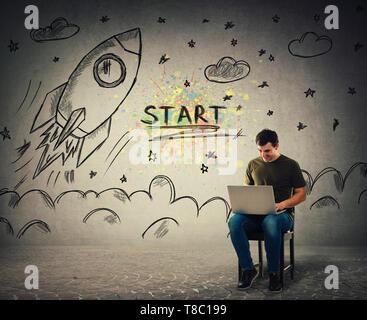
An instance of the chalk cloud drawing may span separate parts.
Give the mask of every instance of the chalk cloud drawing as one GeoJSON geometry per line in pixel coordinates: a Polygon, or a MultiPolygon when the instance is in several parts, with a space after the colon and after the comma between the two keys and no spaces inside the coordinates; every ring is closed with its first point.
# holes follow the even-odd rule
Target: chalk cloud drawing
{"type": "Polygon", "coordinates": [[[144,239],[145,234],[156,224],[159,222],[161,222],[159,226],[155,232],[154,231],[154,236],[157,238],[161,238],[165,236],[168,233],[169,229],[168,227],[169,221],[170,220],[175,222],[177,226],[179,226],[179,222],[175,219],[171,217],[163,217],[155,221],[147,227],[145,231],[142,233],[141,237],[144,239]]]}
{"type": "Polygon", "coordinates": [[[28,229],[32,227],[36,227],[38,231],[40,231],[46,233],[50,233],[51,231],[48,225],[48,224],[43,221],[38,219],[34,219],[25,224],[19,231],[17,235],[17,239],[20,239],[28,229]]]}
{"type": "Polygon", "coordinates": [[[310,209],[310,211],[313,207],[314,206],[318,208],[320,208],[332,206],[337,206],[338,209],[340,209],[340,205],[337,200],[333,197],[329,195],[322,197],[317,200],[311,204],[310,209]]]}
{"type": "Polygon", "coordinates": [[[31,39],[37,42],[53,41],[67,39],[75,35],[79,32],[80,28],[74,24],[70,24],[64,17],[59,17],[54,20],[50,25],[44,28],[37,29],[33,29],[30,34],[31,39]]]}
{"type": "Polygon", "coordinates": [[[102,211],[106,211],[111,213],[111,215],[103,219],[111,224],[114,223],[121,223],[121,220],[119,216],[116,212],[111,209],[107,208],[96,208],[87,214],[83,219],[83,223],[86,223],[91,216],[97,213],[102,211]],[[110,217],[112,216],[113,218],[110,217]]]}
{"type": "Polygon", "coordinates": [[[364,189],[359,195],[358,200],[358,204],[360,204],[361,203],[362,195],[367,192],[367,189],[364,189]]]}
{"type": "MultiPolygon", "coordinates": [[[[310,173],[303,169],[301,169],[305,179],[306,183],[306,191],[308,195],[311,194],[316,182],[323,176],[331,172],[333,175],[335,186],[338,192],[341,193],[344,191],[346,182],[350,175],[354,171],[359,167],[360,175],[367,178],[367,162],[355,162],[348,170],[344,177],[340,171],[332,167],[328,167],[322,170],[313,178],[310,173]]],[[[337,206],[338,210],[341,207],[337,199],[330,195],[328,195],[320,198],[312,203],[310,207],[310,211],[315,205],[316,208],[320,208],[332,206],[337,206]]],[[[362,196],[367,190],[366,188],[360,192],[358,199],[358,204],[360,204],[362,196]]]]}
{"type": "Polygon", "coordinates": [[[309,172],[303,169],[301,169],[305,179],[306,183],[306,190],[307,194],[311,194],[312,191],[317,181],[323,176],[331,172],[333,175],[335,186],[339,193],[342,193],[345,187],[346,182],[351,173],[358,167],[360,168],[360,173],[363,177],[367,177],[367,163],[363,162],[355,162],[348,170],[344,177],[341,172],[333,167],[329,167],[325,168],[318,173],[314,179],[309,172]]]}
{"type": "Polygon", "coordinates": [[[61,157],[63,166],[68,158],[77,157],[77,168],[104,144],[110,134],[111,118],[126,98],[135,84],[140,64],[142,46],[140,29],[136,28],[113,36],[99,44],[83,57],[72,73],[67,81],[47,94],[34,120],[30,133],[44,129],[40,136],[44,138],[36,149],[44,149],[32,178],[35,178],[52,163],[57,159],[61,157]]]}
{"type": "MultiPolygon", "coordinates": [[[[226,224],[232,211],[229,204],[224,198],[217,196],[212,197],[200,205],[194,197],[189,195],[177,196],[174,183],[168,176],[158,175],[151,180],[147,190],[141,189],[128,193],[120,188],[110,188],[97,192],[93,190],[84,191],[75,189],[65,191],[53,198],[45,190],[33,189],[21,194],[6,188],[0,189],[0,195],[1,203],[11,209],[19,207],[27,208],[32,201],[37,201],[41,206],[37,212],[29,212],[25,215],[19,216],[12,210],[3,210],[0,217],[0,227],[5,229],[5,236],[13,237],[18,229],[16,240],[28,238],[22,236],[27,234],[29,230],[34,229],[47,234],[63,232],[54,228],[59,222],[64,225],[69,223],[95,226],[103,229],[104,225],[126,226],[136,213],[128,209],[130,204],[134,206],[146,200],[150,201],[148,208],[152,208],[151,203],[163,193],[168,196],[167,201],[171,215],[174,215],[175,203],[184,206],[190,220],[186,220],[186,226],[189,221],[195,224],[200,223],[199,216],[203,213],[203,209],[207,208],[206,216],[210,211],[209,204],[223,205],[223,216],[219,218],[227,230],[226,224]],[[78,207],[78,215],[62,215],[54,214],[56,209],[66,213],[70,210],[64,207],[71,204],[78,207]],[[84,211],[84,205],[99,198],[100,205],[92,210],[84,211]]],[[[162,216],[160,210],[148,209],[139,221],[139,227],[135,226],[134,231],[129,227],[140,238],[147,239],[151,238],[160,239],[164,238],[170,231],[174,231],[177,227],[181,227],[181,216],[162,216]]],[[[0,238],[4,234],[0,231],[0,238]]]]}
{"type": "Polygon", "coordinates": [[[4,217],[0,217],[0,223],[1,223],[5,224],[6,228],[7,235],[8,234],[9,234],[13,236],[14,234],[14,230],[11,225],[9,221],[5,218],[4,217]]]}
{"type": "Polygon", "coordinates": [[[319,56],[328,53],[332,48],[332,39],[329,37],[324,35],[320,36],[313,32],[306,32],[298,39],[291,40],[288,45],[288,50],[291,55],[302,58],[309,58],[319,56]]]}
{"type": "Polygon", "coordinates": [[[205,68],[204,73],[206,79],[212,82],[221,83],[228,83],[236,81],[243,79],[249,75],[250,71],[250,65],[245,61],[241,60],[237,61],[233,58],[228,56],[222,58],[215,64],[210,65],[205,68]]]}

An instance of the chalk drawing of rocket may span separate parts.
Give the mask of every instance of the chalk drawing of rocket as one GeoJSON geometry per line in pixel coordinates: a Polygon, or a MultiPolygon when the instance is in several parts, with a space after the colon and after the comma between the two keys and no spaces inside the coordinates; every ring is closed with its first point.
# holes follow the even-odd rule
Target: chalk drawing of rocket
{"type": "Polygon", "coordinates": [[[57,159],[61,157],[63,165],[68,158],[76,156],[77,160],[76,167],[80,166],[97,150],[102,146],[109,136],[112,116],[120,107],[132,89],[136,81],[141,59],[142,46],[140,29],[137,28],[115,35],[99,44],[88,53],[84,57],[76,67],[66,82],[47,94],[35,118],[30,132],[32,133],[41,128],[47,129],[40,136],[44,138],[36,149],[44,149],[34,173],[33,179],[57,159]]]}

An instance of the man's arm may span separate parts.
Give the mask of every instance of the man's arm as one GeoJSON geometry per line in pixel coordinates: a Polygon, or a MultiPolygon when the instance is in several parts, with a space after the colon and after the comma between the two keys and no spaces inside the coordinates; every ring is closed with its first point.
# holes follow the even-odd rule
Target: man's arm
{"type": "Polygon", "coordinates": [[[294,193],[292,197],[279,203],[276,203],[275,205],[276,207],[276,211],[280,211],[287,208],[291,208],[294,207],[302,202],[306,200],[306,191],[305,187],[300,187],[302,188],[296,188],[294,189],[294,193]]]}
{"type": "Polygon", "coordinates": [[[254,183],[251,173],[250,165],[251,167],[251,162],[249,162],[246,169],[244,180],[244,185],[254,185],[254,183]]]}

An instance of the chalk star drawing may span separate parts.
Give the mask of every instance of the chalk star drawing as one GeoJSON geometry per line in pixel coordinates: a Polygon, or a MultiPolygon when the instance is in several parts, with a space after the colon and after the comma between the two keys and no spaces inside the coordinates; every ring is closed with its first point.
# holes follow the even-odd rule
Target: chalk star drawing
{"type": "Polygon", "coordinates": [[[266,82],[268,81],[263,81],[261,85],[257,86],[261,88],[268,87],[269,87],[268,83],[266,82]]]}
{"type": "Polygon", "coordinates": [[[311,89],[310,87],[308,90],[304,92],[306,94],[306,98],[309,96],[314,97],[314,93],[317,91],[311,89]]]}
{"type": "Polygon", "coordinates": [[[354,46],[354,51],[356,51],[360,50],[363,46],[364,45],[359,42],[357,42],[354,46]]]}
{"type": "Polygon", "coordinates": [[[261,56],[266,53],[266,50],[262,49],[258,51],[259,55],[260,56],[261,56]]]}
{"type": "Polygon", "coordinates": [[[153,153],[151,149],[149,154],[148,158],[149,156],[149,161],[151,161],[156,162],[154,161],[158,158],[157,157],[156,153],[153,153]]]}
{"type": "Polygon", "coordinates": [[[107,17],[109,16],[102,16],[100,20],[102,23],[105,23],[111,19],[107,17]]]}
{"type": "Polygon", "coordinates": [[[360,5],[359,4],[356,8],[357,13],[358,12],[360,12],[364,11],[364,7],[363,7],[360,5]]]}
{"type": "Polygon", "coordinates": [[[280,18],[276,13],[276,15],[272,17],[273,22],[278,23],[280,19],[280,18]]]}
{"type": "Polygon", "coordinates": [[[159,64],[163,64],[169,60],[170,58],[165,54],[163,55],[162,55],[160,59],[159,64]]]}
{"type": "Polygon", "coordinates": [[[195,40],[194,42],[192,38],[191,41],[188,42],[189,47],[194,48],[196,43],[195,40]]]}
{"type": "Polygon", "coordinates": [[[15,43],[11,40],[10,39],[10,44],[8,46],[10,50],[10,52],[14,52],[19,49],[18,46],[19,43],[15,43]]]}
{"type": "Polygon", "coordinates": [[[299,131],[307,127],[308,126],[302,123],[300,121],[297,127],[298,128],[298,132],[299,131]]]}
{"type": "Polygon", "coordinates": [[[9,132],[10,133],[8,129],[6,128],[8,127],[4,127],[3,131],[0,132],[0,135],[4,136],[3,137],[3,141],[6,139],[11,139],[9,132]]]}
{"type": "Polygon", "coordinates": [[[357,93],[356,92],[355,88],[349,87],[348,90],[349,88],[348,93],[349,94],[353,95],[357,93]]]}
{"type": "Polygon", "coordinates": [[[208,166],[205,166],[203,163],[201,169],[202,173],[207,172],[208,172],[208,166]]]}
{"type": "Polygon", "coordinates": [[[333,127],[333,131],[335,131],[337,126],[339,125],[339,120],[334,118],[333,127]]]}
{"type": "Polygon", "coordinates": [[[226,23],[225,26],[225,30],[233,28],[235,26],[232,21],[230,21],[226,23]]]}
{"type": "Polygon", "coordinates": [[[91,170],[89,174],[90,178],[91,179],[97,175],[97,172],[96,172],[92,170],[91,170]]]}

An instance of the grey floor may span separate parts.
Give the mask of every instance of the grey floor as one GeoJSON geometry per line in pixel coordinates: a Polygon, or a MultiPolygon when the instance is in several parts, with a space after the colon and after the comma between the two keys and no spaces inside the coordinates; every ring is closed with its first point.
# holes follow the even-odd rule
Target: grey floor
{"type": "MultiPolygon", "coordinates": [[[[146,242],[114,246],[16,246],[0,247],[0,300],[45,299],[163,299],[233,299],[237,300],[248,299],[308,300],[313,299],[367,299],[367,247],[322,247],[296,246],[296,265],[294,281],[287,275],[283,292],[276,294],[268,292],[268,278],[257,279],[249,290],[243,291],[236,290],[237,274],[237,261],[231,244],[197,246],[160,244],[146,242]],[[27,290],[23,284],[27,275],[24,271],[27,265],[36,265],[39,271],[39,289],[27,290]],[[328,265],[337,266],[339,275],[339,289],[325,289],[325,279],[330,275],[324,272],[328,265]]],[[[253,261],[257,262],[256,244],[252,248],[253,261]]]]}

